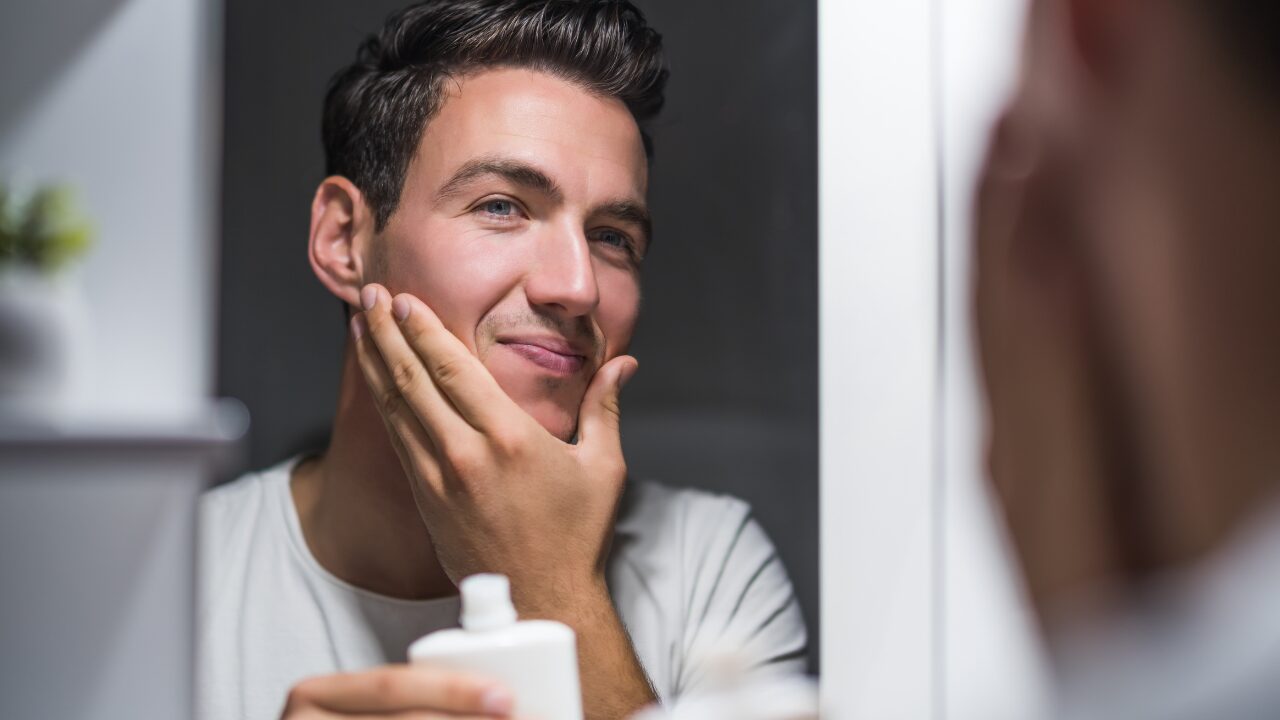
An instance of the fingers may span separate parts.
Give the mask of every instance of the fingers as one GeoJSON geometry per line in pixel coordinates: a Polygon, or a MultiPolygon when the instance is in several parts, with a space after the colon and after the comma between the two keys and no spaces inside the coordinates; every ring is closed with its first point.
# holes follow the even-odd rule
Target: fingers
{"type": "MultiPolygon", "coordinates": [[[[447,441],[456,442],[474,433],[472,428],[454,407],[428,371],[429,366],[410,343],[392,312],[392,301],[385,288],[378,285],[367,285],[362,292],[362,302],[368,308],[363,314],[368,330],[368,335],[382,359],[385,372],[376,391],[383,404],[393,409],[403,406],[411,411],[439,447],[447,441]]],[[[452,354],[444,361],[436,359],[435,364],[461,368],[464,364],[475,361],[466,348],[441,326],[440,328],[461,351],[466,361],[452,354]]]]}
{"type": "Polygon", "coordinates": [[[509,691],[494,682],[469,675],[425,666],[392,665],[361,672],[332,674],[308,679],[295,686],[288,696],[284,717],[304,717],[306,713],[314,710],[346,716],[357,714],[391,714],[395,717],[452,717],[462,714],[488,718],[509,716],[513,708],[513,698],[509,691]]]}
{"type": "Polygon", "coordinates": [[[979,272],[990,269],[1002,271],[1011,247],[1029,176],[1035,167],[1035,144],[1012,118],[1005,117],[1000,120],[992,134],[975,198],[975,241],[977,268],[979,272]]]}
{"type": "Polygon", "coordinates": [[[357,314],[351,320],[352,333],[358,362],[385,424],[392,445],[407,472],[412,468],[438,492],[443,492],[443,477],[437,461],[436,445],[403,394],[396,386],[381,354],[371,337],[365,315],[357,314]]]}
{"type": "MultiPolygon", "coordinates": [[[[358,342],[362,368],[388,416],[394,417],[396,428],[414,425],[405,419],[412,414],[444,457],[465,457],[469,437],[510,434],[513,422],[531,419],[502,389],[481,362],[443,324],[428,306],[410,294],[399,294],[392,300],[383,286],[372,284],[363,289],[368,342],[358,342]]],[[[612,359],[596,373],[586,392],[579,413],[579,453],[621,458],[619,396],[621,387],[635,372],[639,364],[629,355],[612,359]]]]}
{"type": "Polygon", "coordinates": [[[451,333],[428,306],[413,295],[401,293],[393,301],[393,314],[398,322],[401,334],[425,366],[433,382],[451,403],[451,409],[461,416],[475,429],[486,433],[510,423],[511,411],[516,407],[483,365],[460,340],[451,333]]]}
{"type": "Polygon", "coordinates": [[[613,359],[597,371],[585,393],[579,414],[578,443],[583,452],[615,456],[620,460],[622,456],[620,434],[620,395],[622,387],[638,370],[638,363],[633,357],[624,355],[613,359]]]}
{"type": "Polygon", "coordinates": [[[339,712],[313,707],[290,711],[286,715],[282,716],[282,720],[495,720],[493,719],[513,717],[509,715],[473,714],[469,713],[463,714],[430,710],[411,710],[398,712],[357,713],[339,712]]]}
{"type": "Polygon", "coordinates": [[[1036,165],[1035,144],[1013,118],[1006,115],[1000,119],[991,137],[974,201],[974,292],[972,309],[983,360],[982,368],[989,387],[991,376],[1001,374],[1004,358],[999,351],[1005,341],[1002,317],[1009,310],[1007,293],[1012,270],[1011,258],[1025,199],[1028,178],[1036,165]]]}

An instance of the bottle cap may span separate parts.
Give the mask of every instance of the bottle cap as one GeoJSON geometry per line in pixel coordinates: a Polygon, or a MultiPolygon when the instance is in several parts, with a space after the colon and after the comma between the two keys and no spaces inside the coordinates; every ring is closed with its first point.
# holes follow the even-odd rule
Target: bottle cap
{"type": "Polygon", "coordinates": [[[461,602],[461,612],[460,623],[465,630],[486,630],[511,624],[517,620],[517,614],[511,601],[509,580],[506,576],[499,574],[476,574],[465,578],[460,582],[461,602]]]}

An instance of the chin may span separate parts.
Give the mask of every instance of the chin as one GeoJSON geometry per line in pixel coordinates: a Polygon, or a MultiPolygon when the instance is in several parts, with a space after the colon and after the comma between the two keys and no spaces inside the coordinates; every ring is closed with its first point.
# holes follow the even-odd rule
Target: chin
{"type": "Polygon", "coordinates": [[[545,407],[540,405],[536,407],[521,406],[545,429],[551,434],[565,442],[570,441],[576,433],[577,427],[577,421],[576,412],[571,414],[558,407],[545,407]]]}
{"type": "Polygon", "coordinates": [[[502,363],[485,363],[503,391],[547,431],[558,438],[567,442],[576,434],[578,414],[585,391],[585,383],[575,380],[548,382],[546,378],[506,366],[502,363]]]}

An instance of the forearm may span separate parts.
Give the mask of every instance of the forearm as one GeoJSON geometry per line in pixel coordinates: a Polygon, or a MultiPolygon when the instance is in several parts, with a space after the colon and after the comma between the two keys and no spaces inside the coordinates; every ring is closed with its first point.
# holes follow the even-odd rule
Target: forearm
{"type": "Polygon", "coordinates": [[[531,598],[523,601],[517,596],[516,602],[521,616],[557,620],[573,628],[577,636],[579,663],[586,720],[621,720],[656,700],[656,696],[632,646],[630,639],[614,607],[604,582],[600,581],[588,589],[573,593],[557,602],[543,602],[531,598]]]}

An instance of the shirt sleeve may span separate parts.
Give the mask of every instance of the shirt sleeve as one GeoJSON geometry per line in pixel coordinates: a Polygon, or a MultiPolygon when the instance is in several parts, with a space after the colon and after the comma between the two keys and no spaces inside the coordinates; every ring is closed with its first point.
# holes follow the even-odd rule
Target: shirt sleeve
{"type": "Polygon", "coordinates": [[[807,635],[802,615],[790,580],[772,542],[751,515],[747,503],[723,496],[704,498],[705,506],[687,516],[685,553],[689,581],[685,619],[684,660],[677,673],[676,697],[704,688],[715,679],[715,664],[728,662],[747,675],[747,681],[763,676],[803,673],[806,667],[807,635]]]}

